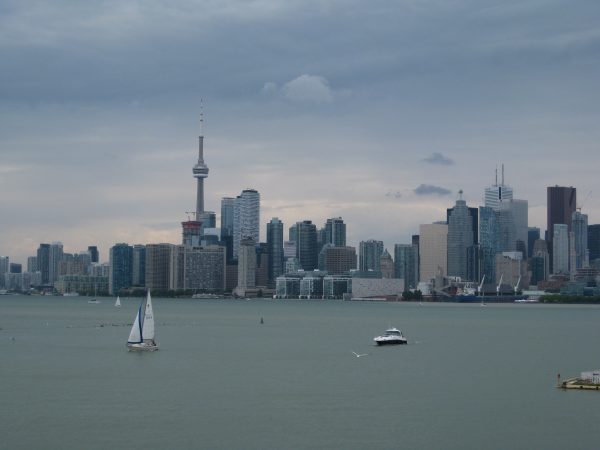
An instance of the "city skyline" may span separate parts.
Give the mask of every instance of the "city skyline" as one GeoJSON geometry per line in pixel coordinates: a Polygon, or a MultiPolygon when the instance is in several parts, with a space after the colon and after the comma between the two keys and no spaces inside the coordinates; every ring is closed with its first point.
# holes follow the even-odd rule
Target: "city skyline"
{"type": "Polygon", "coordinates": [[[390,253],[395,243],[408,243],[420,225],[442,220],[462,188],[468,207],[482,206],[483,189],[493,184],[495,167],[506,164],[506,183],[513,187],[516,198],[529,200],[529,225],[546,229],[546,186],[576,186],[590,225],[600,221],[599,193],[594,187],[595,168],[600,161],[597,143],[599,45],[594,23],[600,7],[592,2],[520,3],[485,2],[475,5],[467,1],[445,5],[378,2],[366,10],[357,3],[330,3],[326,8],[308,3],[231,3],[195,8],[184,2],[166,6],[138,3],[97,5],[67,9],[67,2],[48,5],[18,2],[0,13],[5,44],[0,49],[4,76],[0,114],[0,186],[3,190],[0,253],[24,264],[41,242],[63,241],[65,252],[76,252],[98,244],[103,262],[108,260],[108,249],[117,242],[141,243],[180,242],[181,222],[195,205],[195,182],[188,170],[196,162],[200,98],[205,98],[204,157],[211,171],[204,184],[205,210],[219,212],[221,199],[251,187],[261,193],[261,241],[265,241],[266,222],[277,216],[287,228],[298,221],[310,220],[319,227],[329,218],[342,216],[347,225],[348,246],[370,239],[382,240],[390,253]],[[39,71],[40,56],[53,55],[39,71]],[[347,37],[342,41],[325,38],[333,34],[347,37]],[[308,25],[312,38],[302,37],[308,25]],[[150,59],[136,56],[150,51],[150,59]]]}

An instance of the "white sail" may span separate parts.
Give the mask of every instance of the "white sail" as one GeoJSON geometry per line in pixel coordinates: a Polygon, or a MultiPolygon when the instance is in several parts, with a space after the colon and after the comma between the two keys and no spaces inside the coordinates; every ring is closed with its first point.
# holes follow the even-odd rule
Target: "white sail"
{"type": "Polygon", "coordinates": [[[118,296],[116,300],[115,305],[116,307],[120,307],[121,306],[120,297],[118,296]]]}
{"type": "Polygon", "coordinates": [[[153,340],[155,332],[153,312],[150,291],[148,291],[146,302],[145,311],[142,329],[142,336],[143,340],[153,340]]]}
{"type": "Polygon", "coordinates": [[[128,343],[140,343],[142,340],[142,333],[140,321],[141,307],[141,305],[140,305],[128,339],[128,343]]]}

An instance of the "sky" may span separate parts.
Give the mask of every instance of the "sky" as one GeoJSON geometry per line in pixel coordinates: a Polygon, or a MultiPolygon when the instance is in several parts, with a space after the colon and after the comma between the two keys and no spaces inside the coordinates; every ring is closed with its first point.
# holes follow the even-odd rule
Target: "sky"
{"type": "Polygon", "coordinates": [[[350,246],[362,240],[380,239],[391,252],[395,243],[408,243],[420,224],[443,220],[461,188],[469,206],[481,205],[485,186],[493,184],[495,168],[505,164],[505,179],[519,198],[529,200],[529,225],[546,229],[546,186],[576,186],[582,209],[592,223],[600,223],[600,189],[597,184],[600,159],[600,3],[596,0],[381,0],[363,1],[107,0],[93,2],[4,0],[0,5],[0,254],[24,264],[42,242],[62,241],[66,252],[77,252],[98,244],[102,261],[108,261],[108,248],[116,243],[181,242],[181,223],[194,208],[196,189],[191,167],[196,163],[200,113],[204,115],[205,161],[211,171],[205,183],[205,208],[220,213],[220,199],[253,187],[261,193],[261,236],[272,216],[283,220],[286,229],[298,220],[311,220],[320,227],[328,217],[344,217],[350,246]]]}

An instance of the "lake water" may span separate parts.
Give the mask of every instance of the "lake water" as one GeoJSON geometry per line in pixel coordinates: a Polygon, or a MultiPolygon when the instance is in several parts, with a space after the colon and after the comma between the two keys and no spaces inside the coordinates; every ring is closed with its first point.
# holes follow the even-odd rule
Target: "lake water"
{"type": "Polygon", "coordinates": [[[123,308],[114,308],[114,299],[101,299],[101,304],[89,304],[86,298],[0,296],[0,449],[184,449],[188,448],[225,449],[534,449],[598,448],[600,444],[600,393],[556,390],[556,375],[577,376],[580,371],[600,368],[600,306],[476,305],[319,301],[153,299],[159,352],[129,354],[124,346],[140,299],[122,299],[123,308]],[[409,340],[408,346],[374,347],[372,339],[390,325],[401,328],[409,340]],[[370,354],[357,359],[351,351],[370,354]]]}

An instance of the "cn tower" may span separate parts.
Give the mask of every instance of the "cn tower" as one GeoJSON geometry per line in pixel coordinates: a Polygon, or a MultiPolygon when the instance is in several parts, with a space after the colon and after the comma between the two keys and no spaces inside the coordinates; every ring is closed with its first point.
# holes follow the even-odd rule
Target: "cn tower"
{"type": "Polygon", "coordinates": [[[203,115],[201,112],[200,123],[199,150],[198,162],[193,166],[193,175],[197,180],[197,191],[196,208],[195,212],[196,216],[196,221],[201,221],[204,211],[204,179],[208,177],[209,170],[204,162],[203,155],[203,115]]]}

